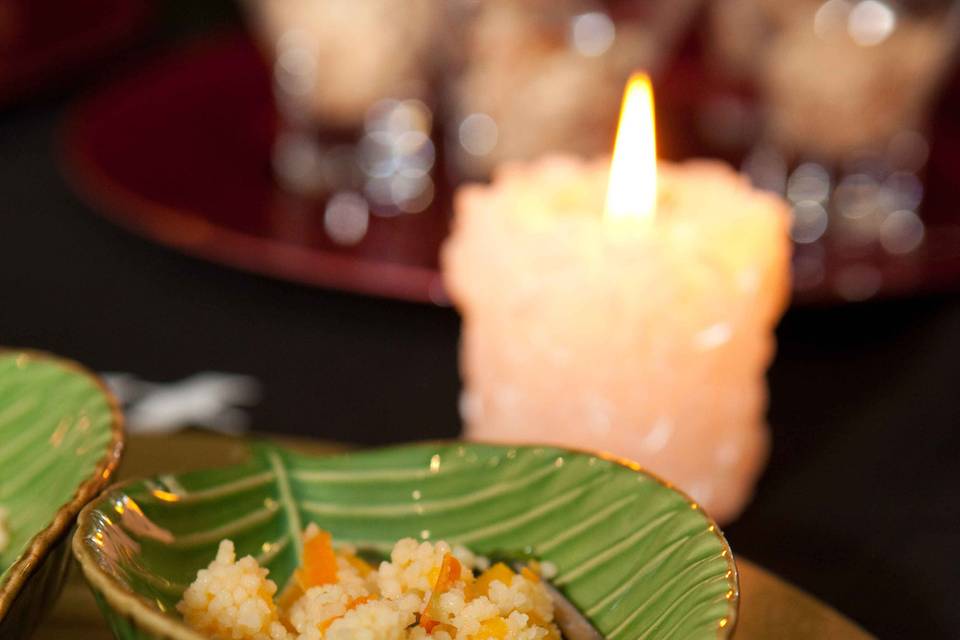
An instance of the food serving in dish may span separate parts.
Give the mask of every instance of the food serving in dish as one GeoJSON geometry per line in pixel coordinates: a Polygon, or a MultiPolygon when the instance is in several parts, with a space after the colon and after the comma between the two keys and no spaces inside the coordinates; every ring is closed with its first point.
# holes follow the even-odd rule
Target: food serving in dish
{"type": "Polygon", "coordinates": [[[388,558],[378,563],[367,561],[352,544],[335,546],[331,534],[311,524],[304,533],[302,544],[302,566],[295,571],[285,590],[281,592],[253,556],[237,559],[232,541],[222,540],[215,559],[199,573],[176,606],[189,626],[217,640],[350,640],[363,637],[400,640],[560,640],[560,630],[554,623],[553,603],[538,571],[539,563],[522,567],[518,573],[501,561],[491,565],[488,559],[443,541],[433,542],[403,538],[395,544],[388,558]]]}
{"type": "Polygon", "coordinates": [[[321,457],[310,456],[267,445],[254,446],[249,460],[235,466],[129,482],[109,490],[82,511],[72,548],[115,633],[119,638],[193,640],[210,638],[190,625],[191,586],[212,560],[228,566],[243,563],[251,569],[265,568],[277,589],[266,596],[281,610],[293,607],[280,602],[305,568],[304,524],[319,522],[339,545],[386,556],[403,537],[435,555],[444,540],[464,572],[470,561],[452,550],[461,545],[478,557],[530,556],[555,569],[543,587],[556,589],[609,640],[679,637],[695,640],[728,636],[735,623],[739,595],[736,570],[729,548],[714,523],[687,497],[629,463],[557,448],[450,443],[428,443],[321,457]]]}
{"type": "Polygon", "coordinates": [[[114,398],[92,374],[75,363],[36,352],[0,350],[0,638],[26,637],[57,596],[66,573],[69,558],[65,538],[81,508],[107,485],[118,463],[122,447],[122,419],[114,398]]]}

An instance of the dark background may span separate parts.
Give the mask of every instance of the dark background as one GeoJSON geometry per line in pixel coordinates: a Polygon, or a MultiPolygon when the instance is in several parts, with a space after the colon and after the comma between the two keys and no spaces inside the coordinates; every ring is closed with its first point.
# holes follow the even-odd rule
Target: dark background
{"type": "MultiPolygon", "coordinates": [[[[264,398],[252,413],[257,429],[370,444],[458,434],[457,317],[453,310],[386,301],[305,288],[219,268],[154,246],[101,220],[70,191],[58,168],[58,127],[65,110],[78,95],[180,40],[238,19],[228,3],[169,2],[134,46],[46,92],[0,110],[0,344],[50,350],[81,361],[100,371],[130,371],[148,380],[175,380],[205,369],[251,374],[264,384],[264,398]]],[[[780,345],[770,376],[773,452],[755,499],[743,516],[726,530],[735,552],[758,562],[823,599],[883,638],[946,638],[960,635],[960,383],[960,298],[956,295],[790,310],[778,330],[780,345]]]]}

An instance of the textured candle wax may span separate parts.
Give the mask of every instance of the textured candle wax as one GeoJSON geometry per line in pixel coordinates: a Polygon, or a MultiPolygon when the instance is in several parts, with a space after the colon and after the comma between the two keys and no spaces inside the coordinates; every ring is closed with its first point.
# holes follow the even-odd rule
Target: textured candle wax
{"type": "Polygon", "coordinates": [[[549,443],[606,451],[635,460],[689,493],[717,519],[727,522],[743,508],[767,456],[765,372],[775,350],[773,329],[786,304],[789,288],[788,210],[781,200],[756,190],[726,165],[705,161],[659,165],[656,215],[653,219],[611,220],[602,216],[610,162],[556,157],[529,164],[504,165],[489,186],[467,185],[456,194],[454,230],[442,253],[445,283],[463,318],[461,369],[464,385],[461,407],[467,438],[502,442],[549,443]]]}

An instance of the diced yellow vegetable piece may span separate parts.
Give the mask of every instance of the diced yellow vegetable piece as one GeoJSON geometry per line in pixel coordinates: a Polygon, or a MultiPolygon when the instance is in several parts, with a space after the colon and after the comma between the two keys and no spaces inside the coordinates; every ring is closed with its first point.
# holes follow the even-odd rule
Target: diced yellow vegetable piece
{"type": "Polygon", "coordinates": [[[563,640],[559,632],[555,625],[547,622],[533,611],[527,613],[531,623],[537,626],[545,628],[548,630],[548,635],[546,636],[546,640],[563,640]]]}
{"type": "Polygon", "coordinates": [[[482,623],[479,631],[471,636],[471,640],[506,640],[508,632],[508,627],[506,621],[501,617],[487,619],[482,623]]]}
{"type": "Polygon", "coordinates": [[[496,563],[481,574],[471,586],[469,597],[487,596],[490,584],[495,581],[499,581],[507,585],[511,583],[514,573],[505,563],[496,563]]]}

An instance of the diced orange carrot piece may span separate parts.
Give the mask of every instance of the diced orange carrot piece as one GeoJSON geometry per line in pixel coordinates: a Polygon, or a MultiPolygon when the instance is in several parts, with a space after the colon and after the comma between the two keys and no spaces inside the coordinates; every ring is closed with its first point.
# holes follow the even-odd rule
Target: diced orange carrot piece
{"type": "Polygon", "coordinates": [[[420,616],[419,625],[424,628],[427,632],[431,634],[435,631],[444,630],[452,637],[457,635],[457,628],[449,624],[439,622],[430,617],[429,613],[425,613],[420,616]]]}
{"type": "Polygon", "coordinates": [[[521,575],[527,579],[533,582],[540,582],[540,576],[528,567],[524,566],[521,570],[521,575]]]}
{"type": "Polygon", "coordinates": [[[344,616],[333,616],[321,622],[318,627],[321,632],[325,632],[335,621],[343,617],[344,616]]]}
{"type": "Polygon", "coordinates": [[[301,587],[305,591],[311,587],[336,583],[338,578],[337,573],[337,561],[332,544],[332,537],[329,532],[321,530],[314,536],[304,542],[303,553],[304,557],[302,570],[298,572],[298,581],[301,587]]]}
{"type": "Polygon", "coordinates": [[[434,587],[434,593],[447,591],[460,577],[462,568],[458,560],[451,554],[447,553],[443,559],[439,575],[436,583],[434,587]]]}
{"type": "Polygon", "coordinates": [[[419,624],[430,633],[439,624],[433,617],[439,604],[440,596],[454,585],[460,577],[462,568],[458,560],[448,552],[444,557],[432,589],[431,595],[420,616],[419,624]]]}
{"type": "Polygon", "coordinates": [[[430,634],[439,623],[431,618],[429,614],[425,610],[420,616],[419,621],[419,625],[425,629],[430,634]]]}

